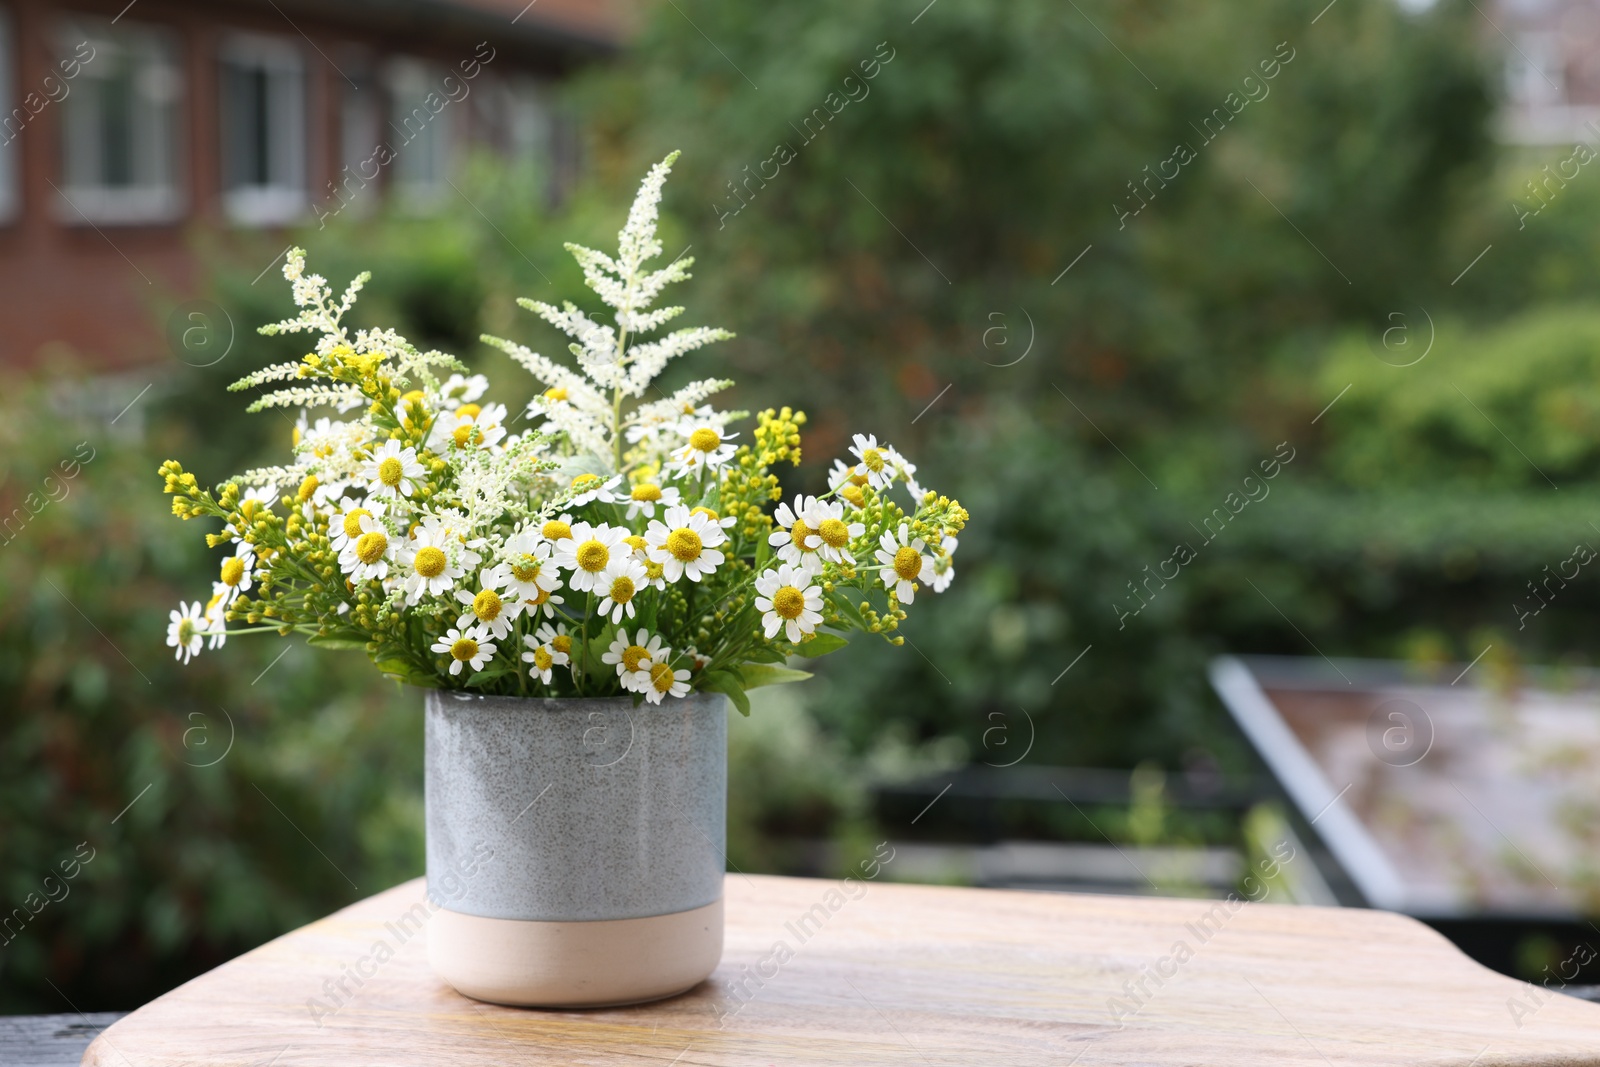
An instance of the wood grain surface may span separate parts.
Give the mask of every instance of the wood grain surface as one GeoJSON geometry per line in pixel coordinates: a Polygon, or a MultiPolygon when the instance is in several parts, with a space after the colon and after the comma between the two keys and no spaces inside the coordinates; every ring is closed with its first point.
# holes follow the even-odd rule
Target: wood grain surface
{"type": "Polygon", "coordinates": [[[99,1067],[409,1065],[862,1065],[1217,1065],[1221,1067],[1437,1064],[1469,1067],[1600,1064],[1600,1007],[1497,975],[1466,959],[1442,937],[1413,920],[1383,912],[1192,900],[1053,894],[732,875],[727,878],[727,948],[714,977],[688,993],[657,1004],[581,1013],[498,1008],[464,999],[433,976],[425,962],[422,881],[408,882],[275,940],[179,988],[116,1023],[92,1044],[82,1062],[99,1067]]]}

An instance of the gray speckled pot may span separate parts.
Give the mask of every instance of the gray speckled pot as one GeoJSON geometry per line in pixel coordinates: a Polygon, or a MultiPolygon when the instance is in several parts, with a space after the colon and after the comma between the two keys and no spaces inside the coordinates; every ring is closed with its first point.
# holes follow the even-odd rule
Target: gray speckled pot
{"type": "Polygon", "coordinates": [[[436,904],[460,914],[500,919],[566,922],[644,918],[699,908],[721,899],[725,862],[727,698],[717,693],[633,707],[632,699],[528,699],[430,691],[426,695],[426,851],[429,895],[436,904]]]}

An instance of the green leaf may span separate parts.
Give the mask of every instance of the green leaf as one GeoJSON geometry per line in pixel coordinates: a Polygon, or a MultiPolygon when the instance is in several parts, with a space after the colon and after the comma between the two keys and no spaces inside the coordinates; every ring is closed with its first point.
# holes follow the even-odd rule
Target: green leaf
{"type": "Polygon", "coordinates": [[[849,642],[843,637],[831,633],[816,632],[810,640],[799,645],[794,649],[797,655],[808,658],[816,658],[838,650],[846,646],[849,642]]]}
{"type": "Polygon", "coordinates": [[[781,664],[786,662],[786,657],[776,649],[769,646],[760,645],[751,648],[745,655],[746,659],[751,662],[781,664]]]}
{"type": "Polygon", "coordinates": [[[868,627],[855,602],[854,597],[864,596],[860,590],[847,586],[838,586],[826,596],[844,619],[863,631],[867,631],[868,627]]]}
{"type": "Polygon", "coordinates": [[[700,683],[703,689],[721,692],[728,696],[742,715],[750,716],[750,702],[738,679],[729,671],[712,671],[703,676],[700,683]]]}
{"type": "Polygon", "coordinates": [[[325,635],[310,636],[307,640],[308,645],[318,648],[336,650],[366,650],[370,640],[358,631],[343,631],[325,635]]]}
{"type": "Polygon", "coordinates": [[[514,668],[498,668],[498,669],[474,672],[465,682],[468,687],[478,686],[506,675],[514,673],[514,668]]]}
{"type": "Polygon", "coordinates": [[[753,663],[744,665],[740,670],[745,679],[745,689],[747,690],[769,685],[797,682],[811,678],[813,673],[780,666],[753,663]]]}
{"type": "Polygon", "coordinates": [[[770,557],[770,545],[766,536],[758,533],[753,569],[757,576],[761,573],[770,557]]]}

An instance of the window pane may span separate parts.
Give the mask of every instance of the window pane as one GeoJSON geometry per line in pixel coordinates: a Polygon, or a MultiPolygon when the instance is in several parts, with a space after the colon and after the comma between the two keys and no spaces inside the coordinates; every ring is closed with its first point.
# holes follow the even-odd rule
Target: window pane
{"type": "Polygon", "coordinates": [[[239,222],[262,224],[288,222],[300,216],[306,210],[305,144],[306,132],[304,66],[299,50],[292,42],[275,38],[240,36],[227,40],[222,53],[220,79],[222,169],[226,210],[239,222]]]}

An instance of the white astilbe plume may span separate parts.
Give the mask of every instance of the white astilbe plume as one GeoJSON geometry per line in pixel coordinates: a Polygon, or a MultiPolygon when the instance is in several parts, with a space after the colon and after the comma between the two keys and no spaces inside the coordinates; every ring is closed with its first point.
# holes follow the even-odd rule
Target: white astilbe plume
{"type": "Polygon", "coordinates": [[[674,152],[653,167],[642,183],[618,237],[618,253],[614,256],[579,245],[566,245],[584,272],[586,283],[614,313],[614,326],[599,322],[568,301],[561,306],[522,298],[519,303],[568,335],[581,375],[517,344],[487,335],[482,340],[507,352],[547,386],[566,392],[560,403],[536,399],[528,408],[529,417],[544,417],[547,431],[564,432],[574,452],[591,453],[621,469],[624,465],[624,438],[636,442],[686,411],[727,383],[700,382],[688,388],[695,391],[667,400],[664,408],[651,403],[630,414],[622,412],[622,399],[645,397],[654,381],[672,359],[734,335],[711,326],[681,329],[653,340],[639,341],[640,336],[655,331],[684,312],[681,306],[650,308],[667,285],[690,278],[691,258],[680,258],[655,271],[647,271],[645,264],[663,253],[656,232],[662,188],[679,153],[674,152]]]}

